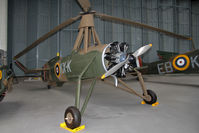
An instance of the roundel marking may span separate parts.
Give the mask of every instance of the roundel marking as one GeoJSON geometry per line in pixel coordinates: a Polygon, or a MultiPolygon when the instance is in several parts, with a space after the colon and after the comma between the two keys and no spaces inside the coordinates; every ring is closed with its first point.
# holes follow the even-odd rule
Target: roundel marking
{"type": "Polygon", "coordinates": [[[187,69],[188,69],[188,68],[190,64],[190,60],[188,56],[186,55],[180,55],[176,56],[173,60],[172,65],[173,63],[173,66],[176,70],[183,71],[187,69]]]}
{"type": "Polygon", "coordinates": [[[2,71],[0,69],[0,81],[2,78],[2,71]]]}
{"type": "Polygon", "coordinates": [[[55,70],[55,74],[59,79],[60,73],[60,67],[59,63],[56,63],[55,65],[54,72],[55,70]]]}

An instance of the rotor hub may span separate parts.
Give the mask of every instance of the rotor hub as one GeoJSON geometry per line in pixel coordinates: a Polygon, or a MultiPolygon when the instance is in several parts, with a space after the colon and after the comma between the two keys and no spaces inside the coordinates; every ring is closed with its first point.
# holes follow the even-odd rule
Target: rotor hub
{"type": "Polygon", "coordinates": [[[79,28],[90,27],[94,27],[94,25],[93,14],[84,14],[86,15],[82,15],[82,19],[81,20],[78,28],[81,29],[79,28]]]}

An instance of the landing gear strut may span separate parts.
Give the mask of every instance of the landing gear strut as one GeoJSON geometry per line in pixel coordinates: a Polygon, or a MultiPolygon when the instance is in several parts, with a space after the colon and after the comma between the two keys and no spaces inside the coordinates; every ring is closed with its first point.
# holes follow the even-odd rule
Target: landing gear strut
{"type": "Polygon", "coordinates": [[[0,102],[4,99],[5,95],[5,93],[4,93],[0,95],[0,102]]]}
{"type": "Polygon", "coordinates": [[[89,100],[90,98],[94,87],[97,79],[93,79],[93,80],[90,87],[88,91],[88,93],[81,108],[80,107],[80,97],[81,81],[81,77],[80,79],[79,77],[78,82],[76,93],[75,106],[71,106],[67,108],[64,115],[64,119],[65,123],[68,128],[73,129],[79,127],[81,123],[81,116],[83,115],[86,108],[89,100]]]}

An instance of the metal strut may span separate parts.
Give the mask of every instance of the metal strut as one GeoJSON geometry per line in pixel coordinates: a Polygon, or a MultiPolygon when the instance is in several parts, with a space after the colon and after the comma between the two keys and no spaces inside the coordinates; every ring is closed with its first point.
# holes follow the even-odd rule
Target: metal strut
{"type": "Polygon", "coordinates": [[[93,80],[89,89],[88,93],[86,97],[83,105],[81,110],[81,114],[82,116],[87,106],[88,102],[90,99],[92,93],[95,85],[96,84],[96,80],[98,79],[93,79],[93,80]]]}
{"type": "Polygon", "coordinates": [[[137,74],[139,81],[140,84],[142,88],[142,90],[145,96],[147,96],[147,90],[145,85],[144,82],[142,75],[138,70],[134,69],[134,70],[137,74]]]}
{"type": "MultiPolygon", "coordinates": [[[[144,97],[143,94],[141,94],[137,93],[134,89],[130,87],[123,81],[119,78],[118,80],[120,84],[121,83],[122,84],[122,85],[123,86],[119,85],[115,87],[118,88],[127,92],[135,95],[141,98],[146,100],[150,100],[150,96],[148,95],[147,90],[145,86],[144,81],[142,75],[138,70],[134,69],[139,79],[140,84],[143,92],[144,93],[144,97]]],[[[114,86],[114,83],[110,81],[104,80],[104,82],[109,84],[113,86],[114,86]]]]}
{"type": "MultiPolygon", "coordinates": [[[[88,64],[83,70],[81,73],[78,77],[77,85],[76,94],[75,101],[75,105],[79,110],[80,108],[80,101],[81,87],[81,81],[84,74],[88,69],[90,65],[96,57],[95,55],[88,64]]],[[[86,98],[83,106],[81,110],[81,111],[83,115],[83,111],[84,112],[88,102],[90,98],[90,96],[92,93],[92,91],[94,87],[96,80],[94,83],[94,80],[89,90],[88,94],[86,98]]]]}

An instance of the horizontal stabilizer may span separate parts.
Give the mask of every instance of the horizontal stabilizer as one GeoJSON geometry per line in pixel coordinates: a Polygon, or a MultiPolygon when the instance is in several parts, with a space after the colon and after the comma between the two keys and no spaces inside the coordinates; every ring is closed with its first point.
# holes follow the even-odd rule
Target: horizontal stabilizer
{"type": "Polygon", "coordinates": [[[32,69],[30,70],[26,68],[28,67],[26,67],[20,62],[16,60],[15,63],[18,67],[19,68],[26,74],[28,74],[39,73],[43,71],[47,71],[51,69],[48,68],[42,68],[32,69]]]}
{"type": "Polygon", "coordinates": [[[19,69],[20,69],[25,73],[29,70],[20,62],[16,60],[15,63],[19,69]]]}

